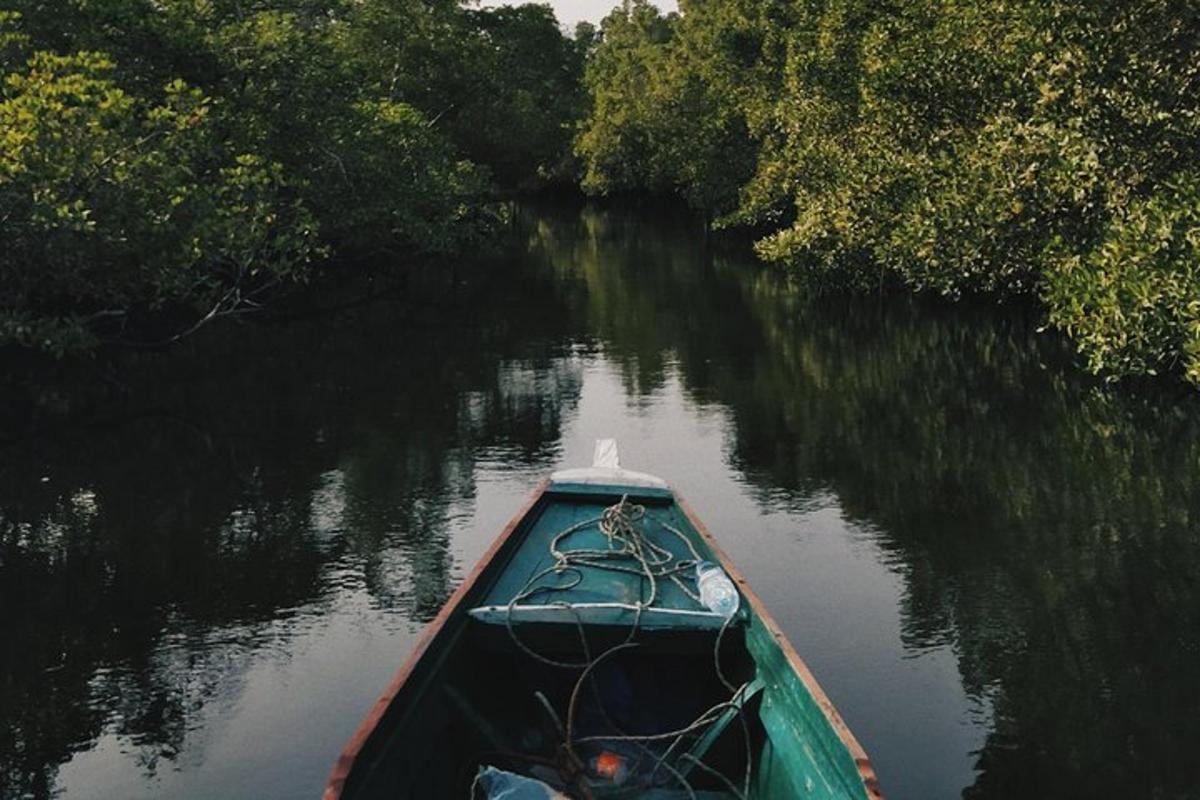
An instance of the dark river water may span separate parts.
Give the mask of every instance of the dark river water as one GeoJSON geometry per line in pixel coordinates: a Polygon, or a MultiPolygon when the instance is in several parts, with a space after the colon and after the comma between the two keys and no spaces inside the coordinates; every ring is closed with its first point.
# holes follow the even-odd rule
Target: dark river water
{"type": "Polygon", "coordinates": [[[559,466],[588,464],[595,437],[617,437],[624,466],[660,474],[679,487],[749,579],[871,755],[890,798],[1200,797],[1200,407],[1189,398],[1112,389],[1080,375],[1064,345],[1022,307],[932,306],[895,298],[809,299],[733,247],[713,247],[695,224],[657,209],[607,210],[566,206],[518,209],[511,255],[409,276],[406,288],[338,314],[212,327],[173,351],[30,370],[13,367],[0,394],[0,798],[317,798],[338,751],[441,604],[541,476],[559,466]]]}

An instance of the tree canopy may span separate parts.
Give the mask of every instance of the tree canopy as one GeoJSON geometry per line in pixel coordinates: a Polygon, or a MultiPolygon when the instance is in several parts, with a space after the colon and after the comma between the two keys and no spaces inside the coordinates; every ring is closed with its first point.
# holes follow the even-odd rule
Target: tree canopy
{"type": "Polygon", "coordinates": [[[278,282],[300,280],[330,254],[386,250],[407,259],[451,254],[479,246],[504,218],[498,192],[576,181],[597,195],[641,191],[677,193],[717,227],[744,226],[757,233],[759,255],[825,287],[902,288],[954,298],[974,294],[1034,296],[1051,324],[1068,333],[1092,370],[1114,377],[1169,373],[1200,383],[1200,170],[1200,15],[1189,3],[1099,4],[1078,0],[909,0],[883,5],[862,0],[681,0],[679,13],[664,14],[646,0],[625,0],[595,28],[585,23],[568,38],[547,5],[483,8],[439,0],[8,0],[0,19],[0,340],[65,351],[95,343],[97,331],[123,330],[134,313],[184,309],[190,321],[251,306],[278,282]]]}
{"type": "Polygon", "coordinates": [[[572,124],[583,109],[579,81],[584,51],[562,33],[549,6],[471,10],[449,0],[208,0],[9,0],[0,21],[0,340],[64,351],[94,343],[98,323],[124,322],[132,311],[182,307],[194,318],[245,307],[276,282],[303,278],[311,265],[330,253],[384,248],[411,257],[454,253],[479,242],[501,218],[496,192],[570,178],[572,124]]]}
{"type": "Polygon", "coordinates": [[[1174,372],[1200,384],[1200,160],[1200,62],[1195,57],[1200,18],[1194,6],[1158,0],[1133,4],[1099,4],[1076,0],[987,0],[977,3],[913,0],[881,5],[863,0],[684,0],[679,14],[664,15],[644,0],[628,0],[605,20],[585,80],[593,104],[576,145],[585,167],[584,187],[599,194],[635,188],[675,191],[723,225],[747,224],[762,232],[758,253],[824,285],[867,287],[899,285],[956,298],[969,293],[1032,294],[1044,302],[1049,321],[1072,336],[1091,368],[1114,376],[1174,372]]]}

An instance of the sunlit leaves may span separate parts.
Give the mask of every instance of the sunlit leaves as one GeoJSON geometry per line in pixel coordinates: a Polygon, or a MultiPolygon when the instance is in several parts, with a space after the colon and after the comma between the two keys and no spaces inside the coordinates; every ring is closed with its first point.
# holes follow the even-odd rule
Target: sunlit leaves
{"type": "Polygon", "coordinates": [[[1147,199],[1135,201],[1107,225],[1098,245],[1083,256],[1062,257],[1047,277],[1045,292],[1053,322],[1073,335],[1093,369],[1118,374],[1153,374],[1162,370],[1180,370],[1192,381],[1200,384],[1200,175],[1193,172],[1174,177],[1147,199]]]}
{"type": "Polygon", "coordinates": [[[576,141],[576,150],[584,162],[583,189],[602,194],[641,188],[677,192],[712,219],[735,210],[739,189],[753,171],[753,150],[749,145],[745,115],[729,96],[741,61],[760,46],[750,35],[742,36],[730,20],[705,16],[725,10],[720,4],[685,6],[685,16],[663,15],[645,0],[636,0],[614,10],[602,23],[600,42],[589,59],[585,79],[592,105],[576,141]]]}
{"type": "Polygon", "coordinates": [[[133,306],[177,301],[208,303],[208,293],[254,268],[284,274],[310,261],[317,251],[314,220],[284,197],[287,191],[278,166],[257,157],[223,156],[209,123],[214,101],[178,80],[165,87],[154,104],[132,96],[113,82],[114,64],[103,54],[84,52],[66,56],[38,50],[21,69],[6,74],[0,108],[0,211],[5,258],[0,262],[0,305],[4,310],[4,339],[62,348],[86,343],[81,320],[133,306]]]}
{"type": "Polygon", "coordinates": [[[237,0],[11,0],[20,13],[0,11],[0,318],[0,341],[43,346],[56,326],[63,334],[50,349],[75,349],[94,320],[111,321],[145,309],[229,310],[276,282],[302,279],[315,260],[335,250],[389,251],[407,259],[455,253],[477,245],[501,220],[490,165],[509,188],[570,177],[569,142],[580,103],[578,79],[585,50],[563,36],[548,6],[470,10],[451,0],[288,0],[266,3],[237,0]]]}
{"type": "Polygon", "coordinates": [[[662,20],[668,34],[657,38],[635,24],[643,5],[631,1],[609,18],[587,78],[595,106],[578,143],[588,169],[584,186],[604,192],[625,188],[673,189],[700,207],[731,175],[697,167],[705,163],[751,165],[753,174],[736,180],[737,207],[724,220],[767,229],[757,252],[818,284],[869,287],[890,283],[955,298],[972,293],[1038,293],[1047,303],[1051,321],[1074,335],[1092,370],[1117,375],[1180,371],[1196,381],[1193,307],[1200,295],[1191,275],[1198,254],[1185,247],[1158,248],[1150,259],[1134,219],[1172,207],[1200,155],[1200,62],[1194,55],[1200,20],[1189,5],[1157,0],[1134,4],[992,0],[980,3],[916,0],[884,5],[857,0],[825,0],[781,5],[731,0],[681,4],[682,17],[662,20]],[[710,135],[729,119],[744,125],[741,138],[710,135]]]}

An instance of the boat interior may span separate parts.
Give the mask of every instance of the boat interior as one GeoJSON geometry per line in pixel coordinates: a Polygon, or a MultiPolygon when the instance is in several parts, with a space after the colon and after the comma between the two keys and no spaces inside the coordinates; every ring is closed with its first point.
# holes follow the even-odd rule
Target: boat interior
{"type": "Polygon", "coordinates": [[[855,762],[828,718],[826,700],[815,697],[780,644],[780,634],[746,604],[730,617],[707,610],[696,595],[695,564],[718,559],[669,489],[642,488],[635,498],[613,493],[613,489],[561,484],[545,492],[494,554],[399,686],[357,754],[344,798],[595,799],[839,798],[866,797],[855,762]]]}
{"type": "MultiPolygon", "coordinates": [[[[435,690],[425,693],[410,713],[421,719],[421,737],[406,736],[392,748],[386,771],[394,775],[394,784],[411,797],[472,797],[472,785],[481,767],[489,766],[539,780],[569,798],[735,798],[744,793],[747,755],[758,768],[766,735],[757,713],[762,694],[753,683],[755,671],[739,628],[725,631],[721,644],[722,673],[737,688],[746,685],[736,699],[715,671],[714,654],[717,631],[643,631],[627,645],[628,628],[589,626],[583,631],[594,659],[592,668],[554,666],[547,661],[581,665],[580,629],[559,624],[525,624],[516,629],[522,645],[515,645],[506,626],[474,621],[465,628],[453,654],[442,667],[435,690]]],[[[488,797],[476,786],[475,798],[488,797]]]]}

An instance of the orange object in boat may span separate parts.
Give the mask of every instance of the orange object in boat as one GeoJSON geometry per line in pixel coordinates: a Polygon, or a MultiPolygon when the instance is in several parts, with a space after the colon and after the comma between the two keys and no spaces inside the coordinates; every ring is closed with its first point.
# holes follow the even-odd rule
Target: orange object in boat
{"type": "Polygon", "coordinates": [[[605,751],[599,754],[594,760],[594,767],[598,776],[610,780],[614,780],[620,775],[623,765],[623,760],[619,754],[605,751]]]}

